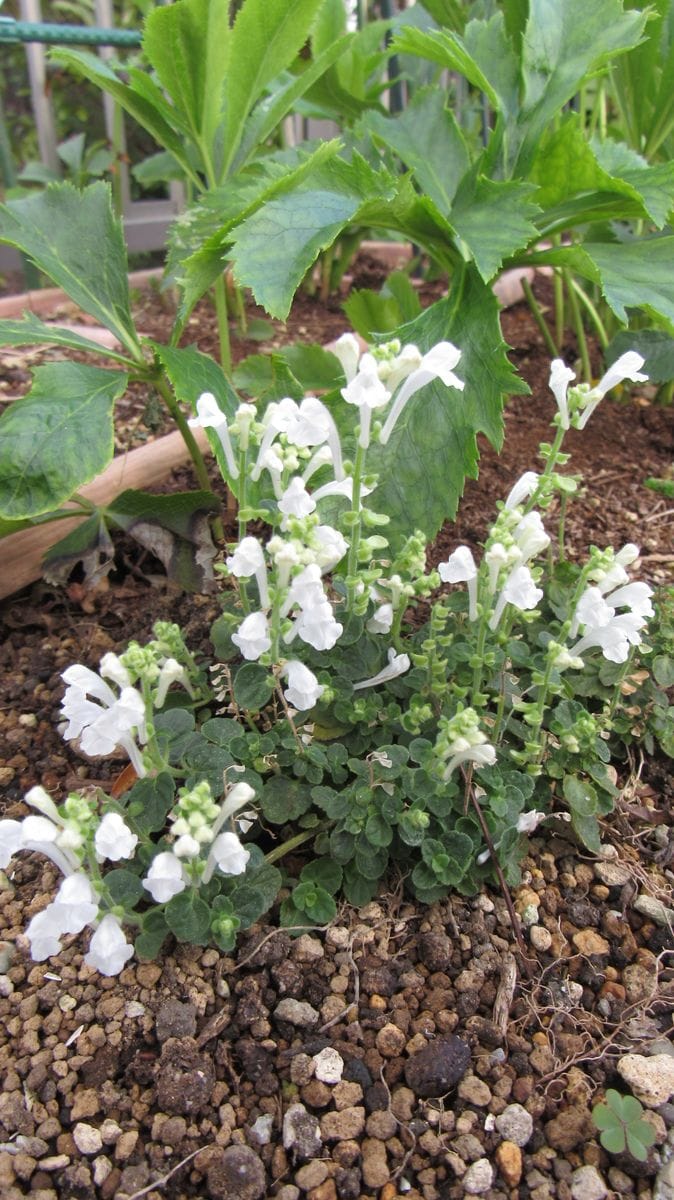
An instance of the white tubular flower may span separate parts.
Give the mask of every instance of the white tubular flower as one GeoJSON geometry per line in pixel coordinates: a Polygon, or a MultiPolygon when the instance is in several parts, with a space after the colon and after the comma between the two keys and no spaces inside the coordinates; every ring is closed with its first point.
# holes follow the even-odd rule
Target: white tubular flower
{"type": "MultiPolygon", "coordinates": [[[[306,517],[316,509],[316,499],[308,493],[303,480],[300,476],[294,476],[278,503],[278,507],[285,517],[292,516],[298,518],[306,517]]],[[[283,521],[282,528],[286,524],[283,521]]]]}
{"type": "Polygon", "coordinates": [[[615,555],[615,561],[619,563],[623,568],[632,565],[638,559],[640,552],[639,547],[633,543],[626,543],[615,555]]]}
{"type": "Polygon", "coordinates": [[[44,788],[37,784],[27,792],[25,796],[25,802],[53,821],[58,823],[60,819],[56,805],[44,788]]]}
{"type": "Polygon", "coordinates": [[[507,578],[502,589],[488,627],[493,631],[497,628],[506,604],[511,604],[520,611],[525,611],[534,609],[543,596],[543,591],[535,585],[531,572],[528,567],[522,565],[515,568],[507,578]]]}
{"type": "Polygon", "coordinates": [[[605,596],[605,602],[614,609],[628,607],[630,611],[640,617],[653,617],[654,611],[651,601],[653,593],[652,588],[644,582],[634,581],[616,589],[605,596]]]}
{"type": "Polygon", "coordinates": [[[489,594],[493,595],[496,590],[500,573],[502,569],[511,565],[509,552],[501,542],[494,542],[485,553],[484,559],[487,564],[489,572],[488,585],[489,594]]]}
{"type": "Polygon", "coordinates": [[[155,903],[166,903],[174,896],[182,892],[187,885],[180,860],[172,852],[161,852],[154,857],[147,874],[143,880],[143,886],[151,895],[155,903]]]}
{"type": "Polygon", "coordinates": [[[513,535],[521,555],[521,562],[526,563],[550,545],[550,538],[544,527],[540,513],[533,510],[522,518],[513,531],[513,535]]]}
{"type": "Polygon", "coordinates": [[[227,417],[220,407],[212,393],[205,392],[196,401],[197,416],[189,419],[188,423],[190,427],[210,428],[214,430],[221,444],[230,476],[234,479],[238,478],[239,473],[228,429],[227,417]]]}
{"type": "Polygon", "coordinates": [[[103,817],[95,833],[94,842],[97,861],[101,862],[105,860],[116,861],[133,857],[138,841],[137,835],[132,832],[118,813],[108,812],[103,817]]]}
{"type": "Polygon", "coordinates": [[[397,654],[393,646],[388,649],[388,665],[373,677],[358,682],[353,685],[353,691],[376,686],[390,681],[405,673],[410,667],[410,658],[406,653],[397,654]]]}
{"type": "Polygon", "coordinates": [[[616,613],[614,608],[604,600],[601,590],[597,587],[589,586],[581,595],[575,609],[570,630],[570,636],[574,637],[580,626],[591,628],[598,628],[608,625],[616,613]]]}
{"type": "Polygon", "coordinates": [[[288,439],[295,447],[302,447],[320,446],[329,440],[332,418],[325,404],[317,398],[312,396],[307,396],[301,402],[297,410],[294,422],[290,422],[286,431],[288,439]]]}
{"type": "Polygon", "coordinates": [[[549,386],[555,397],[560,417],[561,429],[568,430],[570,426],[570,418],[567,393],[569,383],[576,378],[575,372],[566,366],[562,359],[554,359],[551,365],[549,381],[549,386]]]}
{"type": "Polygon", "coordinates": [[[296,635],[303,641],[319,651],[332,649],[343,632],[343,627],[340,623],[335,621],[332,606],[325,596],[319,603],[307,607],[303,607],[295,620],[293,627],[285,637],[286,644],[291,642],[296,635]]]}
{"type": "Polygon", "coordinates": [[[448,761],[443,773],[443,780],[447,781],[455,769],[463,763],[470,762],[477,769],[496,764],[496,747],[485,741],[481,743],[470,745],[458,750],[448,761]]]}
{"type": "Polygon", "coordinates": [[[244,781],[240,781],[228,791],[220,807],[220,813],[214,825],[214,832],[218,832],[224,822],[255,798],[255,790],[244,781]]]}
{"type": "MultiPolygon", "coordinates": [[[[340,480],[332,481],[321,486],[312,495],[316,504],[325,497],[332,496],[342,496],[347,499],[353,504],[353,477],[347,477],[340,480]]],[[[371,494],[373,489],[365,486],[361,484],[360,491],[360,495],[361,499],[371,494]]]]}
{"type": "Polygon", "coordinates": [[[177,859],[192,859],[200,855],[202,843],[188,833],[184,833],[177,839],[173,845],[173,853],[177,859]]]}
{"type": "Polygon", "coordinates": [[[328,525],[318,525],[312,532],[312,539],[318,545],[312,547],[315,562],[323,573],[331,571],[341,560],[347,552],[349,547],[347,542],[339,531],[328,525]]]}
{"type": "Polygon", "coordinates": [[[380,377],[392,395],[402,381],[412,374],[421,364],[423,356],[415,344],[406,344],[393,360],[385,360],[379,364],[379,371],[380,377]]]}
{"type": "Polygon", "coordinates": [[[281,615],[285,617],[296,604],[302,609],[323,603],[326,598],[324,593],[320,566],[316,562],[308,564],[292,581],[288,595],[281,608],[281,615]]]}
{"type": "Polygon", "coordinates": [[[388,405],[390,398],[390,393],[379,377],[377,362],[371,354],[364,354],[360,360],[358,372],[348,385],[340,391],[346,402],[359,408],[360,416],[360,424],[359,445],[365,449],[369,446],[371,418],[373,410],[388,405]]]}
{"type": "Polygon", "coordinates": [[[33,917],[26,928],[25,932],[30,944],[31,959],[36,962],[41,962],[58,954],[61,949],[61,938],[64,932],[61,928],[57,917],[53,910],[55,905],[51,904],[33,917]]]}
{"type": "Polygon", "coordinates": [[[57,840],[61,831],[58,826],[47,817],[37,816],[29,816],[20,821],[9,819],[0,820],[0,869],[5,869],[14,855],[23,850],[33,851],[48,857],[64,875],[68,876],[79,870],[81,864],[78,857],[70,847],[59,845],[57,840]]]}
{"type": "Polygon", "coordinates": [[[62,677],[68,685],[60,708],[68,723],[62,737],[68,741],[79,737],[83,753],[93,756],[109,756],[119,745],[125,750],[138,776],[142,778],[146,773],[142,757],[133,736],[133,730],[141,743],[146,741],[145,716],[145,704],[140,692],[131,687],[124,687],[118,698],[99,675],[78,663],[63,672],[62,677]]]}
{"type": "Polygon", "coordinates": [[[179,682],[191,697],[194,693],[186,670],[175,658],[167,658],[161,668],[154,697],[154,707],[158,709],[163,707],[170,687],[174,682],[179,682]]]}
{"type": "Polygon", "coordinates": [[[360,345],[354,334],[347,332],[340,336],[330,350],[339,361],[344,371],[347,384],[351,382],[355,377],[358,369],[358,365],[361,354],[360,345]]]}
{"type": "Polygon", "coordinates": [[[452,387],[460,391],[464,391],[465,383],[454,374],[453,369],[459,362],[462,352],[451,343],[442,341],[424,354],[417,369],[407,376],[396,394],[379,437],[381,444],[387,444],[394,427],[409,399],[421,388],[438,377],[446,387],[452,387]]]}
{"type": "Polygon", "coordinates": [[[386,634],[390,632],[393,622],[393,605],[389,602],[383,602],[375,611],[372,616],[366,623],[366,628],[370,633],[377,634],[386,634]]]}
{"type": "Polygon", "coordinates": [[[93,968],[103,975],[108,977],[118,975],[134,953],[133,946],[127,941],[118,919],[112,913],[108,913],[102,920],[92,936],[88,952],[84,958],[85,964],[93,968]]]}
{"type": "Polygon", "coordinates": [[[633,382],[644,382],[648,380],[648,376],[640,371],[645,361],[641,355],[634,351],[628,351],[619,357],[616,361],[604,374],[597,385],[586,393],[583,399],[583,409],[575,423],[578,429],[583,429],[596,408],[607,392],[627,379],[633,382]]]}
{"type": "Polygon", "coordinates": [[[94,921],[98,912],[98,903],[88,878],[81,873],[67,876],[61,884],[54,900],[31,920],[26,930],[26,935],[31,943],[31,956],[34,961],[42,961],[60,952],[61,946],[61,937],[66,934],[77,934],[94,921]]]}
{"type": "Polygon", "coordinates": [[[313,708],[325,690],[324,686],[320,685],[316,677],[311,670],[298,660],[290,660],[284,665],[282,673],[287,677],[288,685],[283,691],[288,704],[299,711],[306,711],[313,708]]]}
{"type": "Polygon", "coordinates": [[[312,455],[310,459],[302,473],[302,480],[306,485],[314,474],[324,466],[331,465],[333,461],[332,451],[328,445],[321,445],[312,455]]]}
{"type": "Polygon", "coordinates": [[[251,536],[245,536],[235,549],[233,555],[226,557],[226,565],[229,571],[237,578],[248,578],[255,575],[262,608],[267,608],[269,604],[269,598],[266,566],[264,553],[259,540],[251,536]]]}
{"type": "Polygon", "coordinates": [[[547,814],[541,811],[535,810],[521,813],[518,819],[516,828],[519,833],[533,833],[540,823],[547,819],[547,814]]]}
{"type": "Polygon", "coordinates": [[[526,471],[514,485],[507,496],[504,507],[509,511],[517,507],[534,493],[538,485],[539,480],[539,476],[536,472],[530,471],[526,471]]]}
{"type": "Polygon", "coordinates": [[[270,403],[265,411],[262,420],[264,428],[263,436],[259,446],[257,459],[250,472],[251,479],[255,481],[259,479],[262,469],[266,465],[265,459],[275,438],[281,433],[286,433],[297,422],[298,406],[291,398],[285,398],[280,401],[270,403]]]}
{"type": "Polygon", "coordinates": [[[468,586],[469,606],[469,618],[472,622],[477,619],[477,568],[471,550],[466,546],[460,546],[451,554],[446,562],[438,564],[438,572],[443,582],[451,583],[466,582],[468,586]]]}
{"type": "Polygon", "coordinates": [[[118,687],[123,688],[131,686],[132,682],[130,674],[117,655],[111,652],[107,652],[100,660],[99,669],[100,676],[106,679],[111,679],[118,687]]]}
{"type": "Polygon", "coordinates": [[[244,452],[248,449],[250,434],[250,429],[257,416],[257,411],[254,405],[243,402],[236,409],[235,420],[232,425],[232,430],[237,432],[240,450],[244,452]]]}
{"type": "Polygon", "coordinates": [[[585,633],[570,651],[572,655],[582,654],[585,650],[594,647],[599,647],[604,657],[609,661],[620,664],[627,660],[631,645],[639,645],[641,641],[640,631],[645,623],[645,619],[634,613],[629,612],[615,615],[607,625],[586,628],[585,633]]]}
{"type": "Polygon", "coordinates": [[[250,857],[250,851],[245,848],[236,834],[232,832],[226,832],[218,835],[212,845],[203,878],[206,882],[211,878],[214,863],[223,874],[235,876],[244,873],[250,857]]]}
{"type": "Polygon", "coordinates": [[[247,615],[237,631],[230,640],[238,647],[243,658],[250,661],[255,661],[271,647],[271,639],[269,635],[269,624],[265,613],[259,611],[247,615]]]}

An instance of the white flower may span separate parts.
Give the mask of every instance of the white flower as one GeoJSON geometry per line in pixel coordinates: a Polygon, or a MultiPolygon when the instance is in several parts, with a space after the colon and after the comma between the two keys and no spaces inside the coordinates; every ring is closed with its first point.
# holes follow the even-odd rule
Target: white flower
{"type": "MultiPolygon", "coordinates": [[[[179,859],[187,858],[192,859],[199,855],[201,850],[201,842],[188,833],[184,833],[177,839],[173,845],[173,854],[179,859]]],[[[210,842],[210,833],[208,839],[210,842]]]]}
{"type": "Polygon", "coordinates": [[[158,709],[164,705],[170,686],[177,681],[185,688],[189,695],[194,695],[186,669],[175,658],[166,658],[161,668],[154,697],[154,707],[158,709]]]}
{"type": "Polygon", "coordinates": [[[282,616],[286,616],[293,606],[297,605],[302,608],[321,603],[325,600],[320,566],[315,562],[309,564],[293,578],[287,597],[283,604],[281,611],[282,616]]]}
{"type": "Polygon", "coordinates": [[[183,869],[180,861],[172,852],[161,852],[154,857],[149,870],[143,881],[144,888],[149,891],[155,903],[166,903],[174,896],[182,892],[186,886],[186,881],[183,875],[183,869]]]}
{"type": "Polygon", "coordinates": [[[94,842],[98,862],[105,860],[116,861],[132,858],[138,841],[137,835],[132,832],[118,813],[108,812],[103,817],[95,833],[94,842]]]}
{"type": "Polygon", "coordinates": [[[410,667],[410,658],[406,653],[397,654],[394,648],[390,647],[388,651],[388,665],[373,677],[358,682],[353,685],[353,691],[369,687],[373,687],[392,680],[406,672],[410,667]]]}
{"type": "Polygon", "coordinates": [[[68,845],[63,837],[64,830],[47,817],[30,815],[20,822],[10,819],[0,820],[0,868],[5,869],[14,855],[23,850],[34,851],[50,858],[62,873],[67,876],[80,869],[80,861],[77,855],[73,852],[74,848],[68,845]]]}
{"type": "Polygon", "coordinates": [[[30,944],[32,961],[40,962],[58,954],[61,949],[61,938],[63,931],[56,915],[53,911],[52,903],[30,920],[25,932],[30,944]]]}
{"type": "Polygon", "coordinates": [[[396,423],[409,399],[421,388],[434,379],[439,378],[445,386],[462,391],[465,386],[464,382],[457,378],[452,370],[458,363],[462,353],[452,343],[442,341],[424,354],[416,370],[407,376],[396,394],[379,437],[381,444],[387,444],[396,423]]]}
{"type": "Polygon", "coordinates": [[[530,833],[535,831],[539,824],[547,818],[547,814],[541,811],[533,810],[519,814],[516,828],[519,833],[530,833]]]}
{"type": "Polygon", "coordinates": [[[375,611],[372,616],[366,623],[366,629],[370,632],[376,634],[385,634],[390,632],[393,622],[393,605],[389,602],[383,602],[375,611]]]}
{"type": "Polygon", "coordinates": [[[228,429],[227,416],[220,408],[214,396],[206,391],[196,401],[197,416],[188,420],[189,427],[212,428],[218,437],[222,447],[230,476],[235,480],[239,474],[228,429]]]}
{"type": "Polygon", "coordinates": [[[477,769],[493,765],[496,761],[496,751],[494,746],[487,742],[469,745],[457,751],[449,760],[443,772],[443,780],[447,781],[457,766],[470,761],[477,769]]]}
{"type": "Polygon", "coordinates": [[[304,481],[300,476],[294,476],[278,503],[279,510],[286,516],[292,516],[299,518],[306,517],[316,509],[316,501],[307,491],[304,481]]]}
{"type": "Polygon", "coordinates": [[[357,372],[361,352],[358,340],[352,333],[347,332],[340,336],[331,348],[331,352],[337,357],[343,369],[348,384],[353,380],[357,372]]]}
{"type": "Polygon", "coordinates": [[[543,597],[543,590],[536,587],[529,568],[522,565],[515,568],[506,579],[489,623],[489,627],[492,631],[497,628],[506,604],[511,604],[520,611],[532,610],[543,597]]]}
{"type": "Polygon", "coordinates": [[[146,774],[142,756],[132,734],[134,730],[140,742],[146,741],[145,718],[145,705],[142,695],[133,687],[124,687],[118,697],[98,674],[77,663],[63,672],[62,677],[68,685],[60,709],[69,722],[63,734],[65,741],[79,738],[83,753],[93,756],[108,756],[120,745],[127,753],[139,778],[146,774]]]}
{"type": "Polygon", "coordinates": [[[471,550],[466,546],[460,546],[451,554],[446,562],[439,564],[438,571],[441,579],[445,582],[451,583],[466,582],[468,586],[469,604],[469,618],[472,622],[477,619],[477,569],[471,550]]]}
{"type": "Polygon", "coordinates": [[[640,581],[633,581],[605,595],[606,604],[615,609],[623,607],[629,607],[630,611],[641,617],[652,617],[654,613],[651,598],[653,591],[649,585],[640,581]]]}
{"type": "Polygon", "coordinates": [[[631,645],[638,645],[641,641],[640,631],[645,623],[645,618],[634,613],[615,614],[608,623],[600,626],[586,627],[584,634],[569,652],[577,656],[592,647],[599,647],[603,655],[608,661],[619,663],[627,661],[631,645]]]}
{"type": "Polygon", "coordinates": [[[417,346],[413,344],[408,344],[391,360],[386,359],[379,364],[379,375],[392,395],[399,384],[421,365],[422,356],[417,346]]]}
{"type": "Polygon", "coordinates": [[[348,543],[339,531],[328,525],[319,525],[313,529],[312,534],[313,542],[318,544],[312,546],[314,558],[322,573],[330,571],[340,562],[348,550],[348,543]]]}
{"type": "Polygon", "coordinates": [[[84,958],[85,964],[94,968],[101,974],[107,976],[113,976],[120,973],[129,959],[133,956],[133,946],[127,942],[119,921],[113,914],[109,913],[102,920],[92,936],[90,943],[89,950],[84,958]]]}
{"type": "Polygon", "coordinates": [[[512,532],[521,555],[521,560],[524,564],[550,545],[550,538],[543,525],[541,515],[537,510],[525,514],[512,532]]]}
{"type": "Polygon", "coordinates": [[[539,475],[533,471],[529,471],[524,473],[514,485],[507,496],[504,507],[509,511],[520,505],[522,501],[529,498],[535,491],[538,485],[539,479],[539,475]]]}
{"type": "Polygon", "coordinates": [[[644,358],[635,351],[628,351],[619,357],[605,373],[594,388],[590,389],[580,395],[582,410],[574,423],[578,429],[583,429],[596,408],[607,392],[628,378],[632,382],[645,382],[649,378],[639,370],[644,364],[644,358]]]}
{"type": "Polygon", "coordinates": [[[235,549],[233,555],[226,557],[226,565],[230,572],[238,578],[248,578],[255,575],[259,593],[261,606],[265,609],[269,604],[269,598],[265,557],[262,547],[258,540],[251,536],[245,536],[235,549]]]}
{"type": "Polygon", "coordinates": [[[365,449],[369,446],[370,436],[371,417],[373,410],[384,406],[390,402],[391,394],[379,377],[378,364],[372,355],[364,354],[360,361],[358,372],[345,388],[341,389],[341,394],[346,402],[359,408],[360,422],[359,445],[365,449]]]}
{"type": "Polygon", "coordinates": [[[25,802],[33,807],[53,821],[58,823],[60,819],[56,805],[44,788],[39,785],[37,785],[28,790],[25,796],[25,802]]]}
{"type": "Polygon", "coordinates": [[[513,565],[511,561],[511,554],[501,542],[494,542],[485,552],[484,559],[487,564],[489,572],[488,586],[489,594],[493,595],[496,589],[500,573],[503,568],[513,565]]]}
{"type": "Polygon", "coordinates": [[[204,875],[204,880],[210,879],[209,864],[215,863],[224,875],[239,875],[245,872],[250,856],[250,851],[243,846],[235,832],[226,832],[218,835],[213,843],[204,875]]]}
{"type": "Polygon", "coordinates": [[[569,383],[576,378],[575,372],[566,366],[562,359],[554,359],[551,365],[549,385],[555,397],[560,416],[561,429],[568,430],[570,426],[570,419],[567,395],[569,383]]]}
{"type": "Polygon", "coordinates": [[[303,641],[317,650],[331,650],[343,632],[343,626],[334,620],[334,614],[330,602],[324,597],[319,603],[302,608],[295,620],[293,628],[285,638],[286,642],[290,642],[296,634],[303,641]]]}
{"type": "Polygon", "coordinates": [[[130,674],[117,655],[109,651],[101,658],[99,666],[99,672],[102,678],[110,679],[121,688],[129,687],[133,683],[130,674]]]}
{"type": "Polygon", "coordinates": [[[271,640],[269,636],[269,627],[266,615],[262,611],[249,614],[239,626],[237,633],[233,634],[231,640],[239,649],[243,657],[248,661],[256,660],[271,647],[271,640]]]}
{"type": "Polygon", "coordinates": [[[580,626],[595,628],[608,625],[615,614],[615,609],[606,602],[599,587],[590,586],[584,590],[576,606],[570,630],[570,637],[574,636],[580,626]]]}
{"type": "Polygon", "coordinates": [[[285,665],[282,673],[287,677],[288,685],[284,691],[285,697],[289,704],[299,711],[305,711],[313,708],[325,690],[324,686],[320,685],[316,677],[311,670],[298,660],[288,660],[285,665]]]}
{"type": "Polygon", "coordinates": [[[98,912],[98,902],[88,879],[83,873],[70,875],[63,880],[53,901],[32,919],[26,930],[26,934],[31,944],[31,956],[34,961],[42,961],[58,953],[61,948],[60,938],[65,934],[77,934],[94,921],[98,912]]]}

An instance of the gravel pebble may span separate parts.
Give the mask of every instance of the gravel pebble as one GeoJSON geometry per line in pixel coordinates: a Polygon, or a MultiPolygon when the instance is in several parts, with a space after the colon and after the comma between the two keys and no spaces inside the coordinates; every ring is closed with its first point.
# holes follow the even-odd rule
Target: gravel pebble
{"type": "Polygon", "coordinates": [[[278,1020],[287,1022],[300,1028],[311,1028],[319,1022],[319,1013],[310,1003],[287,997],[279,1002],[274,1011],[274,1017],[278,1020]]]}
{"type": "Polygon", "coordinates": [[[326,1047],[313,1057],[315,1068],[315,1078],[326,1084],[336,1084],[341,1081],[344,1069],[344,1061],[337,1049],[326,1047]]]}
{"type": "Polygon", "coordinates": [[[464,1191],[470,1195],[480,1195],[490,1189],[494,1178],[494,1168],[487,1158],[480,1158],[467,1168],[462,1180],[464,1191]]]}
{"type": "Polygon", "coordinates": [[[608,1189],[604,1180],[596,1168],[591,1165],[586,1165],[574,1170],[571,1179],[571,1193],[574,1200],[604,1200],[608,1193],[608,1189]]]}
{"type": "Polygon", "coordinates": [[[163,1043],[170,1038],[193,1037],[196,1032],[197,1024],[197,1012],[193,1005],[182,1002],[176,999],[169,999],[160,1006],[156,1018],[156,1032],[158,1040],[163,1043]]]}
{"type": "Polygon", "coordinates": [[[470,1047],[456,1035],[446,1038],[440,1038],[435,1040],[408,1061],[405,1065],[405,1081],[416,1095],[425,1098],[438,1097],[446,1093],[457,1084],[467,1071],[471,1056],[470,1047]]]}
{"type": "Polygon", "coordinates": [[[516,1103],[507,1106],[502,1113],[497,1116],[495,1122],[496,1128],[502,1137],[520,1147],[525,1147],[532,1137],[534,1125],[533,1118],[523,1105],[516,1103]]]}
{"type": "Polygon", "coordinates": [[[618,1072],[631,1089],[635,1097],[649,1108],[657,1108],[668,1100],[674,1092],[674,1058],[666,1054],[658,1054],[650,1057],[634,1054],[623,1055],[618,1061],[617,1066],[618,1072]]]}
{"type": "Polygon", "coordinates": [[[92,1126],[83,1122],[79,1122],[74,1127],[72,1134],[73,1140],[80,1153],[87,1155],[94,1155],[99,1153],[102,1149],[103,1144],[101,1135],[99,1130],[92,1126]]]}

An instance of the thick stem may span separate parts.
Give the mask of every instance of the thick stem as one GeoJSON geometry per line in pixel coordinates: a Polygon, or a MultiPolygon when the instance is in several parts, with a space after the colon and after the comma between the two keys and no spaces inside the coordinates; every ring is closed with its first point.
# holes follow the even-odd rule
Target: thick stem
{"type": "Polygon", "coordinates": [[[571,313],[583,369],[584,380],[590,387],[592,383],[592,372],[588,345],[577,295],[573,288],[570,273],[566,270],[564,274],[571,313]]]}
{"type": "Polygon", "coordinates": [[[327,827],[327,821],[309,830],[304,831],[289,839],[281,845],[277,847],[265,856],[266,862],[271,864],[317,835],[327,827]]]}

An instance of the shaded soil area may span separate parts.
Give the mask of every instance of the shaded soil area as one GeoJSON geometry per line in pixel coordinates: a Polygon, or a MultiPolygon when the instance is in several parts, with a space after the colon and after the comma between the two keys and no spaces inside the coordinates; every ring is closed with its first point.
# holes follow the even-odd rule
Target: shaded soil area
{"type": "MultiPolygon", "coordinates": [[[[59,958],[33,965],[21,930],[52,896],[58,881],[52,865],[33,855],[14,861],[0,880],[0,1193],[4,1200],[30,1195],[37,1200],[211,1197],[215,1200],[397,1200],[455,1200],[476,1194],[491,1200],[597,1200],[618,1195],[664,1200],[674,1189],[674,1104],[672,881],[672,764],[661,760],[620,764],[621,796],[604,830],[605,853],[595,861],[559,832],[533,838],[514,905],[523,922],[530,976],[522,969],[507,908],[498,890],[425,908],[410,901],[400,879],[361,911],[342,906],[334,924],[294,939],[271,926],[250,930],[229,958],[215,950],[171,945],[158,963],[133,963],[116,979],[103,979],[83,964],[84,938],[70,938],[59,958]],[[645,1162],[603,1150],[589,1112],[608,1086],[641,1095],[656,1141],[645,1162]]],[[[58,798],[68,789],[114,778],[124,762],[84,762],[57,734],[62,671],[74,661],[94,666],[107,650],[121,651],[132,636],[145,641],[156,618],[179,621],[191,648],[208,652],[208,628],[218,611],[217,598],[179,595],[162,577],[158,565],[121,538],[108,587],[88,594],[75,581],[63,591],[40,584],[1,606],[0,815],[22,817],[24,791],[39,781],[58,798]]],[[[567,550],[579,556],[591,545],[641,544],[639,576],[658,586],[673,581],[672,504],[643,487],[646,476],[666,476],[674,457],[674,411],[653,404],[647,391],[635,399],[605,400],[584,433],[570,438],[571,470],[583,474],[585,485],[567,515],[567,550]]],[[[548,357],[524,305],[503,315],[504,337],[533,393],[508,402],[504,451],[481,446],[480,478],[468,483],[457,521],[443,530],[431,552],[435,562],[463,542],[479,547],[499,499],[524,470],[536,467],[537,444],[547,437],[555,405],[547,389],[548,357]]],[[[348,327],[337,302],[327,309],[304,299],[274,340],[330,340],[348,327]]],[[[140,328],[159,338],[171,317],[151,289],[138,298],[140,328]]],[[[149,400],[132,395],[121,426],[124,442],[148,436],[140,420],[149,400]]],[[[189,328],[201,350],[215,350],[214,319],[204,304],[189,328]]],[[[5,395],[25,391],[31,357],[6,359],[5,395]]],[[[256,351],[260,344],[235,342],[239,354],[256,351]]],[[[185,472],[167,486],[192,486],[185,472]]]]}

